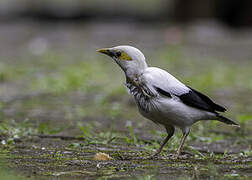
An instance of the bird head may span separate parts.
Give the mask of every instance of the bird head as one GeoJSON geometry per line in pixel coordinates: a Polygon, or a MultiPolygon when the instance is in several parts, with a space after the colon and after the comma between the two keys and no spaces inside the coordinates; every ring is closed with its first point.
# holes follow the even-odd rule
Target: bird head
{"type": "Polygon", "coordinates": [[[132,78],[132,79],[139,76],[147,66],[146,61],[145,63],[145,58],[142,52],[136,48],[131,46],[118,46],[110,48],[105,48],[99,49],[96,51],[105,54],[111,57],[121,68],[125,73],[128,78],[132,78]]]}

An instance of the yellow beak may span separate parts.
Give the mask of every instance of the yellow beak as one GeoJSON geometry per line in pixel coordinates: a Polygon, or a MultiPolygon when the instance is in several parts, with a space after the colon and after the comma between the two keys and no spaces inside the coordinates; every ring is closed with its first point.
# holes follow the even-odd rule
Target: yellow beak
{"type": "Polygon", "coordinates": [[[109,48],[102,48],[95,51],[105,54],[108,54],[109,52],[109,48]]]}

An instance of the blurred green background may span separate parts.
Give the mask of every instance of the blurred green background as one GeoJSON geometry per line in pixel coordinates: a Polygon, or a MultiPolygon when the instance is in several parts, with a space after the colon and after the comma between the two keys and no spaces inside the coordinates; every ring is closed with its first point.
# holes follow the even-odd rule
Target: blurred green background
{"type": "MultiPolygon", "coordinates": [[[[161,139],[162,129],[139,115],[132,99],[127,93],[123,84],[124,80],[124,75],[114,62],[109,58],[96,53],[96,49],[104,47],[110,47],[118,45],[131,45],[140,49],[145,55],[149,65],[163,68],[185,83],[207,94],[221,104],[228,108],[227,116],[239,122],[242,128],[238,130],[214,121],[198,123],[193,127],[189,142],[210,142],[223,141],[229,139],[230,143],[234,142],[228,135],[218,134],[217,130],[239,137],[245,141],[246,148],[250,145],[252,137],[251,129],[252,107],[252,33],[251,29],[252,5],[250,1],[231,1],[223,0],[219,1],[179,0],[134,0],[125,1],[109,0],[105,1],[97,0],[74,1],[58,0],[0,0],[0,7],[0,133],[2,142],[0,146],[4,148],[7,144],[16,144],[19,139],[25,138],[33,134],[53,134],[69,136],[91,136],[103,132],[115,132],[133,137],[128,125],[132,125],[134,133],[138,138],[161,139]]],[[[181,134],[178,132],[173,144],[177,143],[181,134]]]]}

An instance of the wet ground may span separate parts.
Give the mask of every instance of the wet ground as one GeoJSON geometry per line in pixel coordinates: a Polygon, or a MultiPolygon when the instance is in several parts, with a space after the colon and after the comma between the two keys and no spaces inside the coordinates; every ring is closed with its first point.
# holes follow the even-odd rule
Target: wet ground
{"type": "Polygon", "coordinates": [[[1,24],[0,35],[2,42],[0,46],[0,112],[1,122],[0,126],[1,138],[0,152],[3,172],[5,179],[67,179],[71,178],[80,179],[209,179],[252,179],[252,137],[251,120],[252,97],[251,65],[252,55],[250,50],[252,37],[250,32],[233,32],[216,24],[196,24],[184,28],[177,26],[136,24],[100,23],[80,24],[52,24],[31,22],[1,24]],[[129,44],[137,46],[145,53],[149,64],[164,68],[187,84],[204,92],[229,109],[226,116],[240,122],[241,128],[230,127],[215,121],[200,122],[194,125],[181,157],[177,159],[174,155],[181,136],[179,129],[160,155],[154,159],[150,158],[165,136],[163,129],[140,116],[133,101],[128,95],[123,85],[124,77],[118,67],[107,58],[95,53],[95,49],[103,47],[113,46],[120,44],[129,44]],[[112,160],[106,161],[98,161],[93,158],[97,152],[103,152],[111,156],[112,160]]]}

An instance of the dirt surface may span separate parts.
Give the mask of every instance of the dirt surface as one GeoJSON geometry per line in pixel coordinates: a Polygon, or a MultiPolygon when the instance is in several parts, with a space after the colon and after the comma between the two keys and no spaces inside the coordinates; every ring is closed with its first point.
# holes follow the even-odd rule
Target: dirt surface
{"type": "MultiPolygon", "coordinates": [[[[151,158],[150,155],[154,152],[147,151],[142,147],[138,147],[117,142],[112,143],[102,144],[90,144],[83,140],[63,140],[61,138],[43,137],[34,137],[28,140],[23,140],[10,149],[8,158],[10,167],[20,172],[24,173],[27,177],[31,176],[37,179],[46,179],[56,177],[60,177],[60,179],[68,179],[69,177],[77,179],[93,179],[101,177],[109,179],[128,179],[134,177],[136,178],[145,175],[152,175],[159,179],[173,179],[193,177],[197,179],[209,179],[216,178],[224,179],[230,176],[247,178],[251,177],[251,167],[252,157],[242,156],[227,153],[223,155],[227,144],[223,145],[223,143],[197,144],[198,151],[202,153],[196,155],[190,151],[186,151],[178,158],[175,157],[175,152],[165,151],[162,156],[151,158]],[[94,161],[94,155],[99,152],[103,152],[108,154],[114,159],[107,161],[94,161]],[[200,148],[208,145],[207,152],[205,148],[200,148]],[[74,144],[78,144],[80,147],[74,147],[74,144]],[[212,155],[210,152],[214,152],[212,155]]],[[[239,145],[229,149],[232,152],[236,152],[235,148],[245,148],[239,145]]]]}

